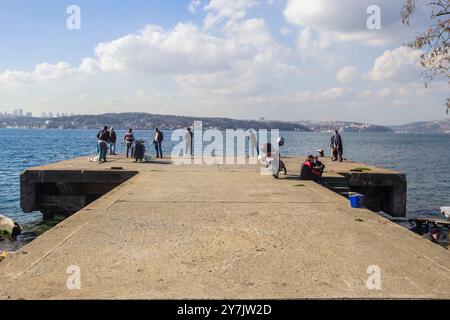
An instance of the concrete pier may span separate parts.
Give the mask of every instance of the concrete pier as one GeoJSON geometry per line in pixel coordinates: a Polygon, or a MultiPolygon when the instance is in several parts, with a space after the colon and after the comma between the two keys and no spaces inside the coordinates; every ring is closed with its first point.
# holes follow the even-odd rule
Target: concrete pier
{"type": "MultiPolygon", "coordinates": [[[[169,160],[160,161],[152,166],[132,163],[115,158],[110,164],[101,166],[94,162],[87,162],[85,157],[25,170],[21,176],[21,209],[27,213],[38,211],[49,217],[56,213],[73,214],[141,172],[158,169],[168,170],[165,166],[173,163],[169,160]]],[[[399,172],[347,161],[342,163],[330,161],[327,157],[321,159],[326,165],[326,170],[324,174],[324,181],[329,188],[344,196],[351,192],[359,192],[365,194],[365,207],[377,212],[383,211],[394,217],[406,217],[406,203],[407,185],[405,175],[399,172]],[[364,167],[363,172],[354,171],[364,167]]],[[[291,178],[298,178],[302,157],[287,157],[283,159],[289,169],[291,178]]],[[[229,168],[256,172],[260,169],[256,166],[229,166],[219,165],[219,168],[229,168]]],[[[248,163],[249,159],[232,159],[235,163],[239,161],[248,163]]],[[[230,163],[229,159],[222,159],[222,163],[230,163]]]]}
{"type": "Polygon", "coordinates": [[[337,187],[335,192],[311,182],[297,180],[300,158],[286,159],[288,169],[293,175],[278,180],[260,175],[257,165],[175,165],[168,160],[145,164],[135,164],[126,159],[116,157],[106,164],[89,163],[85,157],[27,170],[22,177],[22,206],[26,211],[40,210],[49,214],[64,207],[68,213],[77,212],[18,252],[0,263],[0,299],[55,299],[138,298],[148,299],[221,298],[240,299],[251,298],[450,298],[450,252],[436,245],[366,209],[351,209],[347,199],[338,194],[339,188],[371,190],[379,205],[400,215],[403,205],[401,197],[406,195],[406,179],[399,173],[355,163],[326,163],[329,182],[343,178],[347,186],[337,187]],[[75,265],[81,270],[81,290],[67,289],[68,269],[75,265]],[[380,270],[381,290],[370,290],[366,284],[376,268],[380,270]],[[388,178],[387,189],[382,191],[383,173],[388,178]],[[371,171],[357,172],[350,170],[365,166],[371,171]],[[97,183],[102,184],[104,195],[99,192],[97,183]]]}

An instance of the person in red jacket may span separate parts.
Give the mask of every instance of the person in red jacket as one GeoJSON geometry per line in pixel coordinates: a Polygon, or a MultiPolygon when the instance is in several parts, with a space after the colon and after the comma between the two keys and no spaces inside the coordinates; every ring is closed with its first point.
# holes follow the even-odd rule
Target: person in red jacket
{"type": "Polygon", "coordinates": [[[321,183],[322,176],[325,168],[325,165],[321,162],[320,162],[318,158],[311,155],[309,155],[307,159],[303,162],[301,170],[301,179],[304,180],[315,181],[313,182],[321,183]]]}
{"type": "Polygon", "coordinates": [[[302,180],[310,180],[314,181],[316,179],[316,175],[313,174],[313,172],[314,164],[313,166],[314,160],[314,156],[310,155],[309,155],[302,165],[301,170],[300,176],[302,180]]]}

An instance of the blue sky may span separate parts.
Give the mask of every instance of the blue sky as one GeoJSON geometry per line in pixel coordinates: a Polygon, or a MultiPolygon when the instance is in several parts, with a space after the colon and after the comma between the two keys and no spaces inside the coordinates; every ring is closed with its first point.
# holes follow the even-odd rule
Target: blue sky
{"type": "Polygon", "coordinates": [[[1,69],[8,68],[13,66],[30,68],[43,61],[50,62],[57,62],[64,58],[64,60],[75,64],[83,58],[92,54],[94,48],[99,42],[113,40],[127,34],[138,30],[150,22],[167,27],[175,25],[177,22],[187,18],[186,2],[166,1],[130,1],[126,3],[120,0],[86,0],[78,1],[52,0],[41,0],[37,1],[21,0],[10,1],[0,0],[0,37],[7,40],[1,43],[0,48],[2,52],[1,69]],[[72,32],[65,27],[68,16],[66,12],[67,7],[73,4],[80,6],[82,15],[82,29],[77,32],[72,32]]]}
{"type": "Polygon", "coordinates": [[[135,1],[104,0],[46,1],[0,0],[0,110],[24,109],[38,115],[42,112],[67,112],[96,114],[107,112],[140,111],[155,113],[202,116],[219,116],[256,119],[260,117],[284,120],[346,120],[385,124],[445,118],[443,103],[449,87],[443,79],[437,79],[428,90],[424,88],[418,65],[419,53],[401,46],[430,23],[427,9],[420,6],[411,28],[400,24],[401,1],[374,0],[220,0],[135,1]],[[381,8],[381,30],[367,29],[367,7],[374,3],[381,8]],[[77,5],[81,11],[81,30],[69,30],[66,26],[68,5],[77,5]]]}

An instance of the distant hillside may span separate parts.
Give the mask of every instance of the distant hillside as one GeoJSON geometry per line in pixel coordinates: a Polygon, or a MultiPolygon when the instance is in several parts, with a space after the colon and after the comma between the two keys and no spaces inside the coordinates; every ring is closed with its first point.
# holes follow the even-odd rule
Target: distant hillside
{"type": "Polygon", "coordinates": [[[269,121],[238,120],[223,118],[209,118],[163,115],[157,115],[145,113],[123,113],[119,114],[87,115],[54,118],[30,118],[24,117],[4,118],[0,119],[0,127],[34,128],[57,129],[98,129],[106,125],[111,126],[117,129],[126,129],[130,128],[139,129],[153,129],[157,127],[168,130],[173,129],[185,128],[191,125],[196,121],[202,121],[204,129],[211,129],[213,128],[221,130],[230,129],[245,129],[252,128],[256,130],[265,129],[278,129],[284,131],[295,131],[310,132],[311,130],[301,125],[290,122],[269,121]]]}
{"type": "Polygon", "coordinates": [[[361,123],[354,122],[336,121],[298,121],[297,124],[304,126],[315,132],[328,132],[333,130],[338,129],[344,132],[367,133],[379,133],[393,132],[391,129],[383,126],[361,123]]]}
{"type": "Polygon", "coordinates": [[[439,120],[426,122],[419,122],[396,126],[392,126],[390,127],[394,132],[399,133],[407,133],[430,134],[450,134],[450,119],[439,120]]]}
{"type": "Polygon", "coordinates": [[[31,128],[54,129],[98,129],[106,125],[111,126],[117,129],[126,129],[130,128],[139,129],[153,129],[156,127],[169,130],[174,129],[185,128],[194,123],[194,121],[201,120],[205,129],[215,128],[220,130],[231,129],[247,129],[252,128],[256,130],[263,129],[278,129],[282,131],[321,132],[328,132],[337,128],[345,132],[392,132],[392,130],[386,127],[361,123],[338,121],[299,121],[295,122],[279,121],[269,121],[239,120],[224,118],[194,117],[166,115],[159,115],[144,113],[122,113],[118,114],[88,115],[83,115],[55,118],[10,117],[0,117],[0,128],[31,128]]]}

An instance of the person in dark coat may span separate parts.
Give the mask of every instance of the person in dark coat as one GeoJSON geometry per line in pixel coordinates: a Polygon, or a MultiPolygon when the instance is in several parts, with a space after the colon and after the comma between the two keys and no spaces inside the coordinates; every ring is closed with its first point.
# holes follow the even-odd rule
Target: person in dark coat
{"type": "Polygon", "coordinates": [[[313,167],[312,173],[321,179],[325,170],[325,165],[320,161],[318,156],[317,156],[314,158],[313,167]]]}
{"type": "Polygon", "coordinates": [[[98,162],[100,163],[107,162],[107,158],[106,160],[107,155],[109,139],[109,133],[108,128],[106,125],[103,129],[98,132],[97,137],[98,141],[99,157],[98,162]]]}
{"type": "Polygon", "coordinates": [[[153,142],[156,152],[156,158],[163,158],[162,147],[162,143],[164,139],[164,135],[163,134],[159,129],[160,128],[156,128],[154,137],[153,142]]]}
{"type": "Polygon", "coordinates": [[[117,135],[114,129],[115,128],[111,128],[109,132],[109,139],[110,151],[110,155],[116,155],[116,149],[117,135]]]}
{"type": "Polygon", "coordinates": [[[332,152],[332,160],[335,161],[339,160],[341,163],[343,160],[343,143],[341,135],[340,135],[338,130],[335,130],[333,136],[331,137],[331,141],[330,145],[332,152]]]}
{"type": "Polygon", "coordinates": [[[144,141],[140,140],[136,140],[135,145],[134,156],[135,162],[143,162],[143,161],[145,154],[145,146],[144,141]]]}

